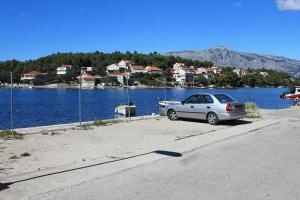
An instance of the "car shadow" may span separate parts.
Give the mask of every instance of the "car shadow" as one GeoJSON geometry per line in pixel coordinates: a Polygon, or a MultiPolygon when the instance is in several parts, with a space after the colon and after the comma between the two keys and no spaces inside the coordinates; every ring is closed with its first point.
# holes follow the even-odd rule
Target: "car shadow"
{"type": "Polygon", "coordinates": [[[143,156],[151,154],[159,154],[164,156],[175,157],[181,157],[182,155],[181,153],[169,151],[161,150],[157,150],[153,151],[145,153],[127,157],[117,159],[109,161],[93,164],[75,168],[50,173],[44,174],[37,176],[30,177],[25,179],[18,180],[13,182],[1,183],[0,181],[0,192],[2,191],[10,188],[10,185],[17,183],[24,182],[31,180],[50,176],[79,170],[107,164],[129,159],[143,156]]]}
{"type": "MultiPolygon", "coordinates": [[[[216,125],[215,126],[221,125],[230,126],[236,126],[241,125],[250,124],[253,122],[251,121],[245,120],[241,119],[243,120],[233,120],[225,121],[221,121],[216,125]]],[[[181,118],[177,120],[182,121],[191,122],[200,123],[207,124],[209,123],[205,120],[195,119],[181,118]]]]}

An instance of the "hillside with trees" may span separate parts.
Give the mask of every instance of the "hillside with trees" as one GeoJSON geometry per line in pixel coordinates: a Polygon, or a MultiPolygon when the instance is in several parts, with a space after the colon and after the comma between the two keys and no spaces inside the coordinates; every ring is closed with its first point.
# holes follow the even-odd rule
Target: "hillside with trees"
{"type": "Polygon", "coordinates": [[[122,53],[117,51],[112,53],[103,53],[97,51],[93,53],[58,53],[33,60],[23,61],[11,60],[3,62],[0,62],[0,82],[10,82],[9,72],[13,71],[14,77],[14,81],[17,82],[19,81],[22,74],[33,70],[37,70],[41,71],[48,72],[50,76],[56,74],[56,68],[64,64],[69,64],[74,66],[77,76],[79,73],[80,67],[85,66],[93,66],[97,68],[97,73],[101,76],[106,76],[106,66],[114,63],[118,63],[122,59],[126,60],[130,60],[134,61],[136,65],[144,65],[142,66],[152,65],[157,66],[164,70],[170,68],[177,62],[184,63],[189,66],[192,65],[197,66],[208,67],[214,64],[210,62],[205,62],[193,61],[189,59],[185,59],[177,57],[171,56],[163,56],[155,52],[147,54],[142,54],[137,52],[129,53],[131,52],[122,53]]]}
{"type": "MultiPolygon", "coordinates": [[[[215,64],[208,61],[198,61],[172,56],[164,56],[156,52],[145,54],[135,52],[131,53],[131,52],[122,53],[117,51],[112,53],[103,53],[97,51],[93,53],[58,53],[32,60],[23,61],[13,60],[0,62],[0,82],[5,83],[10,83],[10,72],[13,72],[14,76],[14,82],[16,83],[20,82],[21,74],[34,70],[48,72],[48,76],[38,77],[34,84],[39,85],[47,83],[77,81],[76,78],[80,72],[80,67],[87,66],[91,66],[96,67],[97,71],[96,73],[102,77],[104,81],[116,82],[109,77],[106,77],[106,66],[114,63],[118,63],[121,60],[132,60],[136,65],[147,66],[156,66],[164,70],[163,76],[151,75],[135,75],[131,76],[130,85],[137,81],[145,85],[156,86],[161,86],[165,78],[166,78],[168,86],[173,81],[172,74],[172,68],[175,63],[183,63],[187,66],[204,67],[204,68],[211,67],[215,64]],[[64,64],[74,65],[75,72],[73,76],[59,77],[56,76],[56,68],[64,64]]],[[[273,70],[259,69],[248,69],[248,74],[242,77],[237,76],[237,74],[233,73],[233,68],[229,67],[223,67],[223,76],[214,76],[207,79],[201,75],[195,75],[195,85],[201,86],[214,85],[219,87],[224,86],[238,87],[245,86],[279,86],[300,85],[299,79],[292,78],[286,73],[273,70]],[[263,76],[259,73],[262,71],[267,72],[269,76],[263,76]]]]}

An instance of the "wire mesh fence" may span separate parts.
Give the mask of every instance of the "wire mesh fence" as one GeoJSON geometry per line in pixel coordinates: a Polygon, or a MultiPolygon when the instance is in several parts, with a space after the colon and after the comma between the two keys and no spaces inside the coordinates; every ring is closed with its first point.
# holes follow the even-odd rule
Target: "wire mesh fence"
{"type": "MultiPolygon", "coordinates": [[[[259,108],[274,109],[285,108],[294,105],[292,101],[280,99],[279,94],[286,88],[242,88],[233,90],[219,89],[165,89],[167,88],[155,89],[122,88],[112,89],[84,89],[79,86],[71,89],[59,88],[31,88],[26,85],[22,86],[12,81],[5,84],[1,83],[0,96],[0,130],[11,130],[12,132],[16,128],[20,128],[72,123],[77,123],[81,126],[81,122],[94,121],[119,117],[115,112],[116,107],[120,105],[126,105],[133,103],[136,107],[136,115],[150,115],[153,113],[158,113],[157,101],[158,97],[162,100],[172,100],[179,101],[194,93],[226,93],[241,101],[246,102],[250,98],[259,108]]],[[[14,80],[12,73],[11,80],[14,80]]]]}

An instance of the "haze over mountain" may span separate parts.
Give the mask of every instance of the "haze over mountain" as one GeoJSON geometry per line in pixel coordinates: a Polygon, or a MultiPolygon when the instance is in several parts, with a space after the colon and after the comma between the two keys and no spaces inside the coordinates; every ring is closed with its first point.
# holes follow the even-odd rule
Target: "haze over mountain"
{"type": "Polygon", "coordinates": [[[228,66],[233,67],[245,69],[249,68],[256,69],[263,68],[267,69],[271,69],[285,72],[294,77],[300,77],[300,61],[280,56],[264,55],[253,53],[240,52],[236,51],[223,47],[218,47],[196,51],[191,50],[183,51],[179,51],[166,53],[166,55],[171,55],[189,59],[203,61],[209,61],[213,62],[215,66],[219,66],[224,67],[228,66]]]}

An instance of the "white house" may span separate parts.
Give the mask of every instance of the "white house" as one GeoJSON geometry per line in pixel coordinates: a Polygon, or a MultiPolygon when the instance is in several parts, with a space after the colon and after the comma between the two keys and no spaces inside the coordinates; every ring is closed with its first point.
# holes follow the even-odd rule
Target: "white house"
{"type": "Polygon", "coordinates": [[[173,78],[175,78],[176,82],[180,84],[181,85],[186,85],[188,83],[192,82],[194,78],[194,70],[189,68],[183,67],[179,67],[178,69],[176,66],[174,70],[173,68],[173,78]]]}
{"type": "Polygon", "coordinates": [[[81,72],[84,74],[89,74],[93,73],[97,71],[96,67],[81,67],[81,72]]]}
{"type": "Polygon", "coordinates": [[[69,75],[73,73],[73,66],[71,65],[63,65],[59,67],[57,67],[57,75],[69,75]]]}
{"type": "MultiPolygon", "coordinates": [[[[95,86],[95,82],[96,76],[88,75],[82,75],[81,78],[81,86],[84,88],[93,88],[95,86]]],[[[80,79],[80,76],[76,77],[79,79],[80,79]]]]}
{"type": "Polygon", "coordinates": [[[129,79],[130,77],[129,73],[125,72],[124,73],[117,71],[115,71],[109,74],[110,77],[116,77],[119,83],[124,84],[124,79],[128,79],[127,78],[129,79]]]}
{"type": "Polygon", "coordinates": [[[157,74],[162,75],[163,74],[163,70],[158,67],[154,66],[148,66],[145,68],[149,74],[157,74]]]}
{"type": "Polygon", "coordinates": [[[223,73],[222,72],[222,68],[218,67],[210,67],[212,68],[207,68],[207,74],[214,74],[215,75],[223,73]]]}
{"type": "Polygon", "coordinates": [[[182,67],[185,67],[185,64],[183,63],[176,63],[173,65],[173,69],[176,70],[182,67]]]}
{"type": "Polygon", "coordinates": [[[21,76],[21,80],[24,81],[24,80],[31,81],[37,78],[36,77],[36,76],[45,75],[49,74],[46,72],[46,73],[38,71],[32,71],[27,73],[26,73],[21,76]]]}
{"type": "Polygon", "coordinates": [[[200,74],[205,75],[207,74],[207,68],[201,67],[200,67],[196,70],[196,74],[200,74]]]}
{"type": "Polygon", "coordinates": [[[120,69],[120,68],[118,64],[112,64],[106,67],[106,71],[108,75],[113,72],[121,70],[120,69]]]}
{"type": "Polygon", "coordinates": [[[115,71],[120,71],[122,69],[128,70],[134,63],[134,62],[126,60],[122,60],[118,63],[112,64],[106,67],[106,71],[108,75],[109,74],[115,71]]]}
{"type": "Polygon", "coordinates": [[[242,77],[246,75],[247,73],[247,71],[242,69],[234,69],[233,72],[234,73],[238,75],[240,77],[242,77]]]}
{"type": "Polygon", "coordinates": [[[148,72],[145,67],[141,66],[131,66],[130,68],[130,72],[131,74],[138,73],[148,73],[148,72]]]}
{"type": "Polygon", "coordinates": [[[133,64],[134,66],[134,62],[133,61],[125,60],[121,60],[118,64],[119,67],[122,68],[129,69],[133,64]]]}
{"type": "Polygon", "coordinates": [[[261,75],[264,77],[268,76],[270,74],[267,72],[260,72],[260,76],[261,75]]]}

